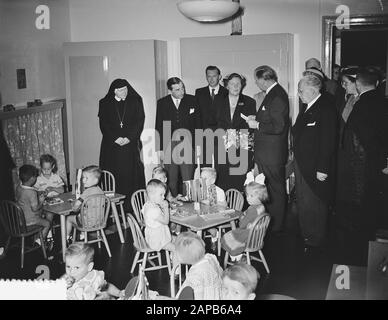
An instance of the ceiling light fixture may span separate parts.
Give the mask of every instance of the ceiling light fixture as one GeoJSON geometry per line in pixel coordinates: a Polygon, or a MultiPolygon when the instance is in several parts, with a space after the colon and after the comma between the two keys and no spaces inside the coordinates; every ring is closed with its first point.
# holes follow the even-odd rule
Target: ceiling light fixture
{"type": "Polygon", "coordinates": [[[186,0],[180,1],[177,5],[178,9],[182,14],[191,19],[201,22],[214,22],[218,21],[223,20],[232,16],[238,11],[240,7],[239,3],[231,0],[186,0]]]}

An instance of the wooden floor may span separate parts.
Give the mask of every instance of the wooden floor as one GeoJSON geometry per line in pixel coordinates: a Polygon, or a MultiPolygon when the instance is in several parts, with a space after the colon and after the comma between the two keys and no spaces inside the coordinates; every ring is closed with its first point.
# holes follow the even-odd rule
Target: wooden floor
{"type": "MultiPolygon", "coordinates": [[[[333,263],[344,264],[366,265],[366,260],[359,256],[345,259],[332,232],[327,247],[322,250],[305,252],[303,242],[299,235],[295,210],[291,205],[288,211],[286,232],[282,235],[267,235],[263,252],[271,270],[271,274],[266,274],[264,266],[257,262],[253,262],[261,277],[256,291],[257,295],[266,294],[283,294],[299,299],[325,299],[333,263]]],[[[126,243],[121,244],[117,232],[107,236],[111,248],[112,256],[110,260],[103,245],[99,250],[96,244],[95,269],[104,270],[107,280],[122,290],[131,277],[130,270],[135,253],[133,246],[129,227],[124,233],[126,243]]],[[[23,270],[20,269],[20,254],[18,249],[11,249],[6,257],[0,260],[0,278],[13,279],[33,279],[39,276],[35,272],[38,265],[45,264],[49,266],[51,279],[55,279],[61,276],[65,271],[64,264],[60,262],[61,255],[57,248],[53,261],[44,261],[41,250],[27,254],[25,258],[25,266],[23,270]]],[[[170,294],[168,273],[166,269],[146,272],[150,285],[150,289],[155,290],[164,295],[170,294]]],[[[56,241],[59,245],[59,228],[56,241]]],[[[223,254],[219,262],[223,263],[223,254]]]]}

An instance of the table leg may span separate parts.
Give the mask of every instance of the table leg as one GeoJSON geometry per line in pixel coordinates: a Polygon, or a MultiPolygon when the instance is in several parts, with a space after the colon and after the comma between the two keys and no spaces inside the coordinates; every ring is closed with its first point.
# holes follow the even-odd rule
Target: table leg
{"type": "Polygon", "coordinates": [[[231,221],[230,223],[232,230],[236,229],[236,225],[235,220],[231,221]]]}
{"type": "Polygon", "coordinates": [[[61,234],[62,250],[63,262],[65,262],[65,258],[66,244],[66,216],[64,215],[60,215],[61,234]]]}
{"type": "Polygon", "coordinates": [[[121,243],[125,243],[123,233],[121,227],[120,220],[119,218],[117,209],[115,203],[111,202],[111,206],[115,220],[121,243]]]}
{"type": "Polygon", "coordinates": [[[202,230],[198,230],[200,231],[197,231],[197,235],[201,238],[202,238],[202,230]]]}

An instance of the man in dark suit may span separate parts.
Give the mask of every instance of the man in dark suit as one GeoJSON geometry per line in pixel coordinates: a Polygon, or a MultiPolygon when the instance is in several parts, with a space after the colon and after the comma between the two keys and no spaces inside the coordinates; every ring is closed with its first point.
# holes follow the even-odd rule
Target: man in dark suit
{"type": "MultiPolygon", "coordinates": [[[[213,130],[213,131],[217,129],[217,113],[215,101],[222,97],[226,97],[229,91],[219,84],[222,77],[221,73],[219,68],[215,66],[208,66],[206,69],[206,79],[208,83],[208,86],[196,89],[195,95],[198,105],[199,110],[197,116],[197,122],[196,129],[202,129],[204,130],[209,129],[213,130]]],[[[211,166],[211,157],[210,150],[207,150],[206,145],[206,139],[204,136],[203,142],[202,163],[206,166],[211,166]],[[206,151],[209,151],[207,156],[206,151]]]]}
{"type": "Polygon", "coordinates": [[[249,127],[255,130],[254,158],[260,172],[264,173],[270,199],[267,208],[272,218],[272,231],[277,232],[282,231],[287,199],[286,192],[285,166],[288,156],[289,107],[289,102],[287,93],[277,82],[277,74],[270,66],[259,66],[254,72],[257,86],[266,94],[264,99],[255,117],[250,117],[248,121],[249,127]]]}
{"type": "Polygon", "coordinates": [[[322,83],[319,77],[311,74],[304,76],[300,81],[298,87],[298,93],[303,103],[308,104],[304,113],[300,113],[292,129],[294,144],[294,164],[298,214],[302,235],[304,239],[306,247],[321,247],[324,243],[326,239],[326,230],[329,211],[329,206],[332,201],[332,192],[335,179],[334,175],[335,153],[336,145],[337,115],[335,107],[326,96],[320,93],[322,83]]]}
{"type": "Polygon", "coordinates": [[[361,207],[360,216],[362,223],[362,229],[369,235],[369,239],[373,239],[376,228],[386,221],[387,212],[382,210],[384,199],[387,195],[387,190],[384,190],[384,179],[386,179],[383,169],[387,166],[388,150],[388,108],[386,100],[376,88],[378,76],[375,69],[371,68],[360,68],[356,77],[356,88],[359,94],[359,99],[354,105],[353,110],[348,119],[345,129],[352,131],[364,153],[365,168],[363,180],[364,188],[363,195],[360,200],[361,207]]]}
{"type": "Polygon", "coordinates": [[[156,131],[158,132],[160,140],[156,139],[156,147],[160,154],[160,156],[168,173],[168,182],[170,190],[173,196],[176,197],[182,184],[179,178],[179,174],[183,181],[190,180],[193,178],[193,154],[192,150],[196,115],[197,110],[195,97],[185,93],[185,88],[181,79],[174,77],[167,80],[167,86],[170,94],[162,98],[157,101],[156,124],[156,131]]]}

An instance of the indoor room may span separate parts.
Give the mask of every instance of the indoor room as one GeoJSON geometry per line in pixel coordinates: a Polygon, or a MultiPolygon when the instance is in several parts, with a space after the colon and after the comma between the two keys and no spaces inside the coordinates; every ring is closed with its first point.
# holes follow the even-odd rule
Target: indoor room
{"type": "MultiPolygon", "coordinates": [[[[0,289],[2,280],[50,280],[59,288],[49,299],[94,300],[353,300],[388,299],[388,86],[386,79],[388,64],[388,0],[48,0],[43,4],[37,0],[0,0],[0,289]]],[[[0,299],[18,299],[18,293],[6,297],[0,290],[0,299]]]]}

